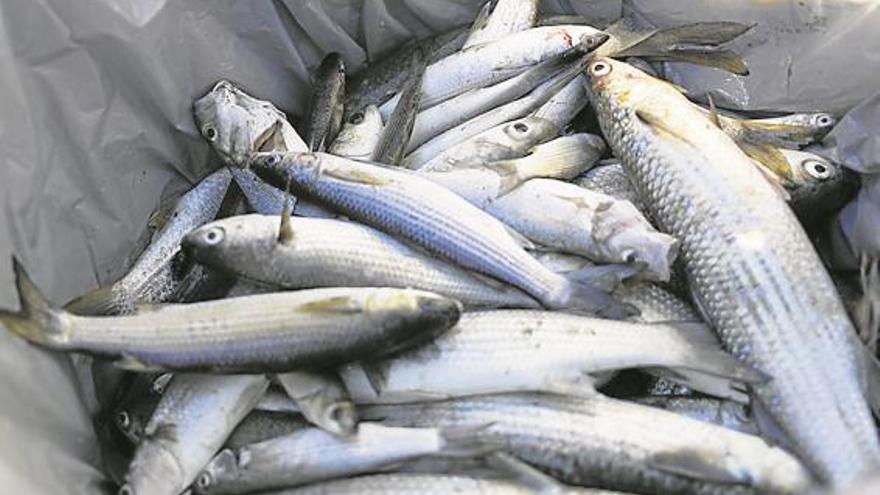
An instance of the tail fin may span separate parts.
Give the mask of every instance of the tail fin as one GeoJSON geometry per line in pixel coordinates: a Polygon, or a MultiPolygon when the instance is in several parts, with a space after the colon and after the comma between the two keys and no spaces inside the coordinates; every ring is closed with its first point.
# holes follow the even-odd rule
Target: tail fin
{"type": "Polygon", "coordinates": [[[485,433],[492,425],[491,423],[474,426],[446,427],[440,427],[440,434],[444,442],[443,449],[436,455],[451,457],[469,457],[480,456],[503,449],[504,445],[501,441],[495,440],[487,439],[485,433]]]}
{"type": "Polygon", "coordinates": [[[99,316],[116,315],[124,312],[123,306],[120,302],[111,285],[111,286],[102,287],[86,293],[76,298],[64,305],[65,310],[78,315],[87,316],[99,316]]]}
{"type": "Polygon", "coordinates": [[[56,310],[52,309],[48,302],[30,278],[17,258],[13,257],[13,267],[20,304],[20,310],[16,313],[6,310],[0,310],[0,320],[12,332],[34,343],[55,348],[63,347],[65,336],[61,329],[56,317],[56,310]]]}

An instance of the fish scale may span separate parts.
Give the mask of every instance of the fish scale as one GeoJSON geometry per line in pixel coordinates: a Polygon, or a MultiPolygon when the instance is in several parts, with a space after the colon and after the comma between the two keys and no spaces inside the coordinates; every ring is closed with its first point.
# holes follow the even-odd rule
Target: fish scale
{"type": "Polygon", "coordinates": [[[609,144],[662,229],[682,240],[681,254],[697,302],[733,354],[772,377],[754,391],[819,475],[833,485],[845,485],[876,465],[880,453],[873,424],[858,380],[855,335],[829,277],[789,207],[737,146],[671,86],[657,81],[625,64],[599,58],[588,67],[590,96],[609,144]],[[611,72],[596,75],[597,64],[608,64],[611,72]],[[656,131],[645,118],[656,119],[656,131]]]}

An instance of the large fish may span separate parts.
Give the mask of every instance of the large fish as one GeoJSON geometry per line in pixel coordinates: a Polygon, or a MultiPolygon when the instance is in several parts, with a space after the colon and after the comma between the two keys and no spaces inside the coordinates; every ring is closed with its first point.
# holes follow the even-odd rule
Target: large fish
{"type": "Polygon", "coordinates": [[[426,292],[385,288],[337,288],[268,294],[237,298],[233,304],[223,300],[147,308],[133,315],[109,317],[80,317],[49,305],[16,259],[14,265],[21,306],[20,312],[0,311],[0,319],[10,331],[36,344],[57,350],[78,351],[114,358],[119,367],[136,370],[163,369],[233,372],[286,371],[299,368],[336,366],[345,362],[389,353],[424,341],[454,325],[462,307],[455,301],[426,292]]]}
{"type": "Polygon", "coordinates": [[[196,261],[251,279],[287,289],[315,287],[364,286],[408,287],[435,292],[460,301],[467,307],[539,307],[536,301],[516,288],[478,275],[420,252],[382,232],[358,223],[331,219],[292,218],[284,227],[277,216],[247,215],[220,220],[196,231],[184,240],[184,246],[196,261]],[[219,241],[208,240],[212,233],[221,236],[219,241]]]}
{"type": "Polygon", "coordinates": [[[447,189],[408,171],[394,170],[319,153],[267,153],[255,155],[252,167],[270,181],[278,184],[290,182],[296,190],[316,198],[351,217],[424,247],[431,252],[465,267],[502,280],[523,290],[549,308],[565,308],[621,316],[626,310],[618,305],[601,289],[569,280],[546,269],[525,251],[504,225],[494,218],[447,189]]]}
{"type": "Polygon", "coordinates": [[[114,315],[132,313],[136,304],[165,302],[177,291],[186,271],[179,264],[180,243],[183,237],[192,230],[214,219],[219,212],[232,177],[228,168],[222,168],[201,180],[196,186],[178,199],[161,229],[154,234],[153,241],[140,256],[125,276],[114,283],[83,295],[69,302],[65,307],[70,312],[87,315],[114,315]]]}
{"type": "Polygon", "coordinates": [[[621,62],[598,57],[587,68],[589,94],[607,140],[660,227],[680,239],[682,257],[696,303],[732,353],[772,377],[768,382],[754,387],[754,399],[782,429],[801,456],[822,479],[833,486],[846,486],[880,464],[880,447],[875,426],[865,398],[862,351],[849,318],[821,261],[783,198],[731,139],[674,87],[621,62]]]}
{"type": "Polygon", "coordinates": [[[654,408],[598,396],[588,399],[537,394],[533,395],[495,395],[441,402],[358,407],[360,417],[396,426],[416,426],[465,427],[489,424],[477,437],[503,445],[508,453],[568,483],[629,491],[647,494],[662,493],[666,495],[774,493],[801,494],[809,482],[809,474],[793,456],[779,448],[768,445],[763,439],[654,408]]]}

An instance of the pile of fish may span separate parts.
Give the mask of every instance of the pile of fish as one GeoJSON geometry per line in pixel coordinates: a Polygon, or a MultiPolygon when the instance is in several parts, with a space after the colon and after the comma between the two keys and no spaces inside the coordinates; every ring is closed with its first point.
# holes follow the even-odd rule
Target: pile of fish
{"type": "Polygon", "coordinates": [[[690,62],[747,76],[744,60],[722,46],[751,28],[727,21],[658,29],[639,28],[627,18],[599,29],[580,17],[540,18],[536,0],[492,0],[470,26],[411,43],[349,78],[340,55],[328,54],[316,69],[311,110],[298,132],[276,107],[223,80],[194,103],[194,121],[224,164],[152,217],[152,241],[123,278],[58,308],[47,301],[18,262],[14,263],[21,310],[0,312],[7,329],[42,347],[91,355],[104,409],[97,419],[108,473],[127,495],[279,493],[636,493],[649,494],[796,493],[843,490],[878,472],[880,448],[873,415],[880,405],[880,384],[872,350],[864,345],[806,232],[846,202],[859,181],[839,165],[801,148],[820,140],[836,122],[825,112],[752,119],[691,101],[683,89],[652,74],[659,61],[690,62]]]}

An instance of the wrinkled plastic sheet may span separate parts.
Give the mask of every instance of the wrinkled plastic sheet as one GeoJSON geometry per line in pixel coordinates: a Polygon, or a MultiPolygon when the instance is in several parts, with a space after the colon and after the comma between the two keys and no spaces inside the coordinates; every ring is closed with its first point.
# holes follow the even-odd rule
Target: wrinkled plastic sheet
{"type": "MultiPolygon", "coordinates": [[[[163,201],[178,194],[220,164],[194,128],[190,104],[220,78],[232,79],[257,97],[271,100],[295,119],[302,115],[310,93],[309,71],[326,51],[339,51],[352,71],[410,39],[469,23],[480,5],[479,0],[329,0],[325,1],[107,0],[32,0],[0,3],[0,154],[3,167],[0,182],[0,306],[16,307],[9,257],[15,252],[53,302],[60,303],[119,276],[145,241],[148,215],[163,201]]],[[[668,64],[668,74],[698,96],[711,88],[724,106],[750,111],[829,110],[840,114],[863,102],[842,120],[822,151],[870,174],[858,199],[845,210],[840,227],[848,249],[878,249],[880,147],[876,131],[880,126],[880,95],[869,98],[877,88],[880,59],[877,2],[858,1],[636,0],[625,5],[641,21],[661,27],[702,20],[736,20],[758,24],[735,48],[745,53],[753,74],[746,79],[707,69],[668,64]]],[[[90,390],[77,376],[69,356],[39,349],[0,331],[0,364],[3,398],[0,404],[0,484],[4,493],[95,493],[104,486],[90,416],[90,390]]],[[[549,13],[575,13],[606,20],[618,18],[624,5],[618,0],[544,0],[542,10],[549,13]]]]}

